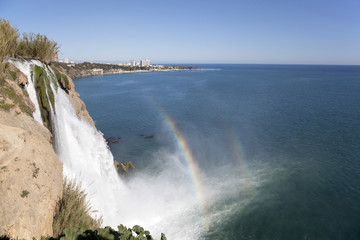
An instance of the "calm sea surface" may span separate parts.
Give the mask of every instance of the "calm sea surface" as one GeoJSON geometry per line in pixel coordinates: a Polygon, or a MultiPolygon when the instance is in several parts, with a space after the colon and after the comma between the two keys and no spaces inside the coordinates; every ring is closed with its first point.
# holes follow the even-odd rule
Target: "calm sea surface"
{"type": "MultiPolygon", "coordinates": [[[[145,73],[97,76],[75,80],[76,89],[80,94],[97,126],[107,138],[112,137],[111,150],[116,160],[133,162],[137,171],[151,173],[155,175],[164,170],[161,165],[152,163],[159,152],[175,153],[189,150],[201,173],[192,177],[194,181],[201,179],[207,190],[207,211],[202,213],[208,222],[201,234],[201,239],[360,239],[360,66],[312,66],[290,65],[202,65],[203,68],[218,68],[223,70],[188,71],[168,73],[145,73]],[[187,144],[182,145],[178,142],[179,132],[187,144]],[[169,118],[173,122],[178,134],[169,125],[169,118]]],[[[184,159],[180,162],[186,168],[191,168],[184,159]]]]}

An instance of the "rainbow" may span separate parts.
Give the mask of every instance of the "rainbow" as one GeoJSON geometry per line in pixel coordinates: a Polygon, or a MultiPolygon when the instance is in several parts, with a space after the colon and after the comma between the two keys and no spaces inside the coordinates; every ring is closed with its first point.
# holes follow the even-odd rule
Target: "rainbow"
{"type": "Polygon", "coordinates": [[[239,170],[240,170],[241,176],[242,178],[247,179],[251,178],[251,174],[249,171],[245,161],[244,160],[243,152],[241,147],[242,145],[240,141],[236,135],[235,136],[234,131],[229,131],[228,134],[229,142],[231,143],[233,155],[235,159],[239,170]]]}
{"type": "Polygon", "coordinates": [[[177,127],[175,123],[170,116],[163,111],[161,111],[165,121],[167,125],[173,134],[177,142],[178,146],[183,154],[186,161],[188,165],[195,188],[200,207],[203,221],[203,224],[206,229],[208,228],[209,224],[207,220],[207,208],[205,199],[205,194],[204,190],[201,176],[199,168],[194,158],[190,148],[186,140],[177,127]]]}
{"type": "MultiPolygon", "coordinates": [[[[156,101],[153,97],[145,93],[145,95],[150,103],[159,111],[160,115],[163,119],[173,136],[176,141],[178,148],[181,152],[188,166],[194,186],[199,206],[202,219],[203,226],[205,230],[209,229],[210,221],[210,217],[208,213],[208,208],[207,203],[205,199],[206,194],[205,193],[204,185],[202,181],[201,172],[193,156],[191,149],[188,144],[185,138],[180,131],[176,125],[174,121],[156,101]]],[[[229,129],[227,134],[230,145],[231,143],[233,155],[236,159],[237,167],[240,170],[241,176],[245,181],[244,182],[245,186],[252,188],[251,181],[251,175],[244,160],[242,148],[242,144],[232,130],[233,129],[229,129]]],[[[223,119],[225,125],[227,123],[226,119],[223,119]]],[[[226,114],[220,114],[220,116],[224,116],[226,114]]]]}

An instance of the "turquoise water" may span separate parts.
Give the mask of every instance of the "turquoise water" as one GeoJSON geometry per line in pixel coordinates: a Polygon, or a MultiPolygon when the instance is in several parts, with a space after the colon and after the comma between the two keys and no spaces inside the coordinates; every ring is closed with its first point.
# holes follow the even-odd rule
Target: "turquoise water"
{"type": "Polygon", "coordinates": [[[203,65],[204,68],[220,68],[220,71],[188,71],[169,73],[146,73],[98,76],[75,80],[76,89],[80,94],[96,124],[106,137],[115,137],[118,142],[110,145],[114,158],[120,161],[132,161],[138,172],[128,178],[136,178],[137,174],[143,172],[155,176],[166,170],[166,155],[178,154],[180,163],[185,169],[189,167],[176,139],[164,116],[170,117],[186,141],[197,164],[201,170],[201,176],[194,176],[202,180],[207,190],[205,218],[209,225],[202,229],[200,238],[207,239],[360,239],[360,66],[250,65],[203,65]],[[161,164],[156,160],[161,152],[164,159],[161,164]]]}

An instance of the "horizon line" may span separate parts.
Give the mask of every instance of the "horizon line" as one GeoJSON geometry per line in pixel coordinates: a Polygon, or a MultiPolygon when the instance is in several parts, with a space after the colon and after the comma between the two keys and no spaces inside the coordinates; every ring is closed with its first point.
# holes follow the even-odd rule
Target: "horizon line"
{"type": "MultiPolygon", "coordinates": [[[[166,62],[164,63],[156,61],[151,65],[172,65],[176,64],[183,65],[194,65],[198,64],[203,65],[300,65],[304,66],[308,65],[323,66],[360,66],[360,63],[358,64],[334,63],[233,63],[229,62],[223,63],[209,62],[211,63],[197,62],[166,62]]],[[[72,60],[76,63],[90,62],[94,63],[109,64],[122,64],[127,61],[109,60],[110,61],[102,60],[72,60]]]]}

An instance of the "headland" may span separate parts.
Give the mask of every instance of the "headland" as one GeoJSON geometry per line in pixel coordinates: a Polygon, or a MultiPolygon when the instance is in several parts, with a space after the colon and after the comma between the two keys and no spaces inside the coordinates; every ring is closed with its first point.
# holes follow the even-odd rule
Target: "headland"
{"type": "Polygon", "coordinates": [[[150,72],[175,72],[187,70],[202,70],[198,67],[176,66],[161,65],[141,66],[129,66],[114,64],[94,63],[90,62],[76,63],[70,63],[52,62],[51,65],[63,72],[71,78],[74,79],[83,77],[92,76],[111,74],[137,73],[150,72]]]}

